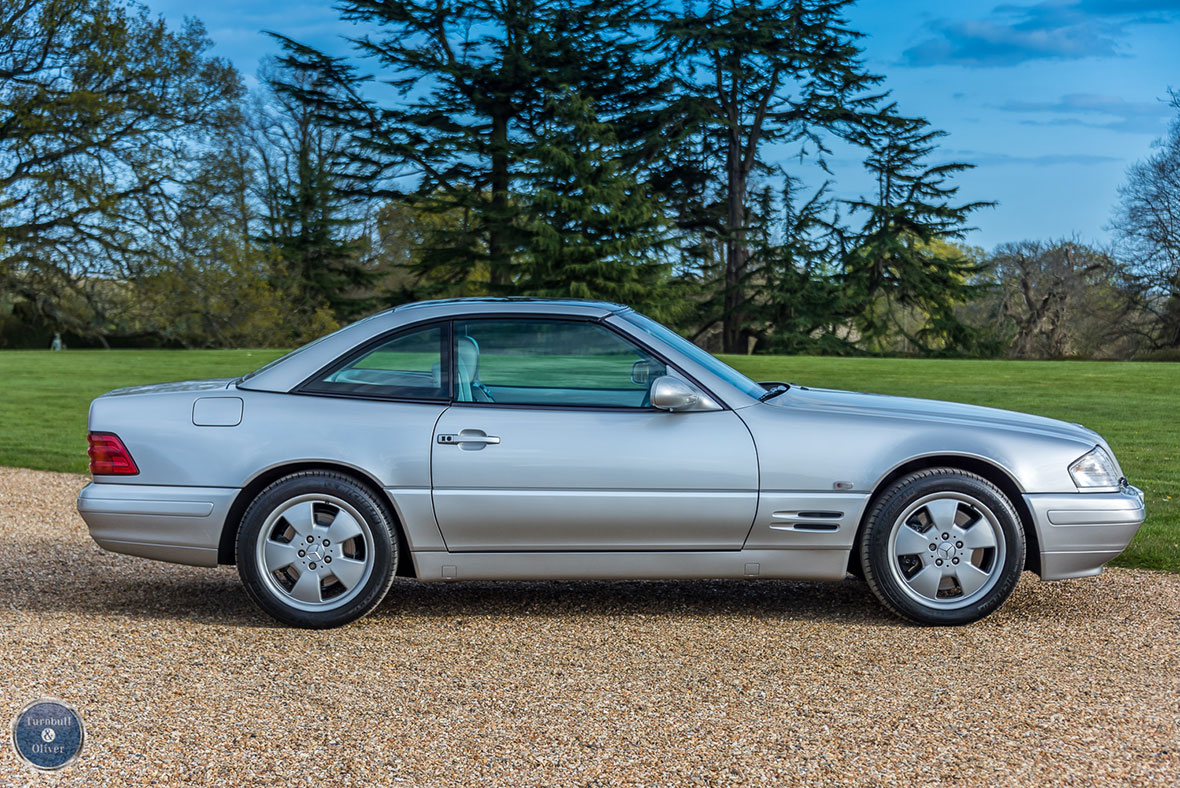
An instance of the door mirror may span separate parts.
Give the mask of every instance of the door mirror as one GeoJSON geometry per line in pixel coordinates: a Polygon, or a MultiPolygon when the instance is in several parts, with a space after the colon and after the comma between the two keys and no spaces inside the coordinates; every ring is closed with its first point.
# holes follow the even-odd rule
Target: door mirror
{"type": "Polygon", "coordinates": [[[632,383],[639,386],[647,386],[656,374],[662,374],[663,370],[662,365],[658,365],[649,360],[644,359],[640,359],[633,364],[631,369],[630,378],[632,383]]]}
{"type": "Polygon", "coordinates": [[[694,389],[685,382],[673,377],[665,375],[656,378],[651,385],[649,397],[652,406],[669,411],[687,410],[698,404],[700,398],[694,389]]]}

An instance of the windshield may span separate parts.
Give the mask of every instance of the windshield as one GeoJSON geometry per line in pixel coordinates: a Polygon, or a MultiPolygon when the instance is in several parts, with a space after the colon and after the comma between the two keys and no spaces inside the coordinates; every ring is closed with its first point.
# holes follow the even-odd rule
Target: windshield
{"type": "Polygon", "coordinates": [[[766,393],[766,388],[726,364],[672,330],[647,317],[635,312],[628,312],[618,316],[646,333],[671,347],[731,385],[752,397],[758,398],[766,393]]]}

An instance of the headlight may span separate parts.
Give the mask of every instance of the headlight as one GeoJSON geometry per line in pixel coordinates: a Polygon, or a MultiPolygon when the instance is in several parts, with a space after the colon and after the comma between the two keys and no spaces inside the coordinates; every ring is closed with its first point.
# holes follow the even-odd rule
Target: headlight
{"type": "Polygon", "coordinates": [[[1078,488],[1101,488],[1118,487],[1119,479],[1114,462],[1107,452],[1102,447],[1097,447],[1070,464],[1069,473],[1078,488]]]}

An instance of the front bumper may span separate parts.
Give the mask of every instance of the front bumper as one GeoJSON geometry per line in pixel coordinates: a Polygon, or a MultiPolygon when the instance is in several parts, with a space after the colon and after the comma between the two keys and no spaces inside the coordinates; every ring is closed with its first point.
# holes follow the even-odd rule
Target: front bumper
{"type": "Polygon", "coordinates": [[[218,564],[218,544],[228,512],[239,490],[234,488],[181,487],[92,482],[81,490],[77,502],[78,511],[88,526],[91,537],[101,548],[114,552],[177,563],[211,567],[218,564]]]}
{"type": "Polygon", "coordinates": [[[1116,557],[1125,549],[1145,519],[1144,494],[1138,488],[1128,486],[1116,493],[1027,494],[1024,498],[1033,516],[1041,553],[1041,577],[1045,580],[1056,580],[1100,574],[1104,564],[1116,557]]]}

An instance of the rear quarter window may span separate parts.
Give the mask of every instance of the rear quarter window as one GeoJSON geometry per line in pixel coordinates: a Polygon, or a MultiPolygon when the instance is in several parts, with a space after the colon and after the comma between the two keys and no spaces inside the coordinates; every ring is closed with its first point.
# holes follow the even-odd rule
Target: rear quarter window
{"type": "Polygon", "coordinates": [[[445,340],[447,332],[442,324],[417,329],[412,329],[397,335],[337,366],[304,385],[301,392],[417,399],[446,399],[449,395],[448,366],[446,362],[445,340]]]}

